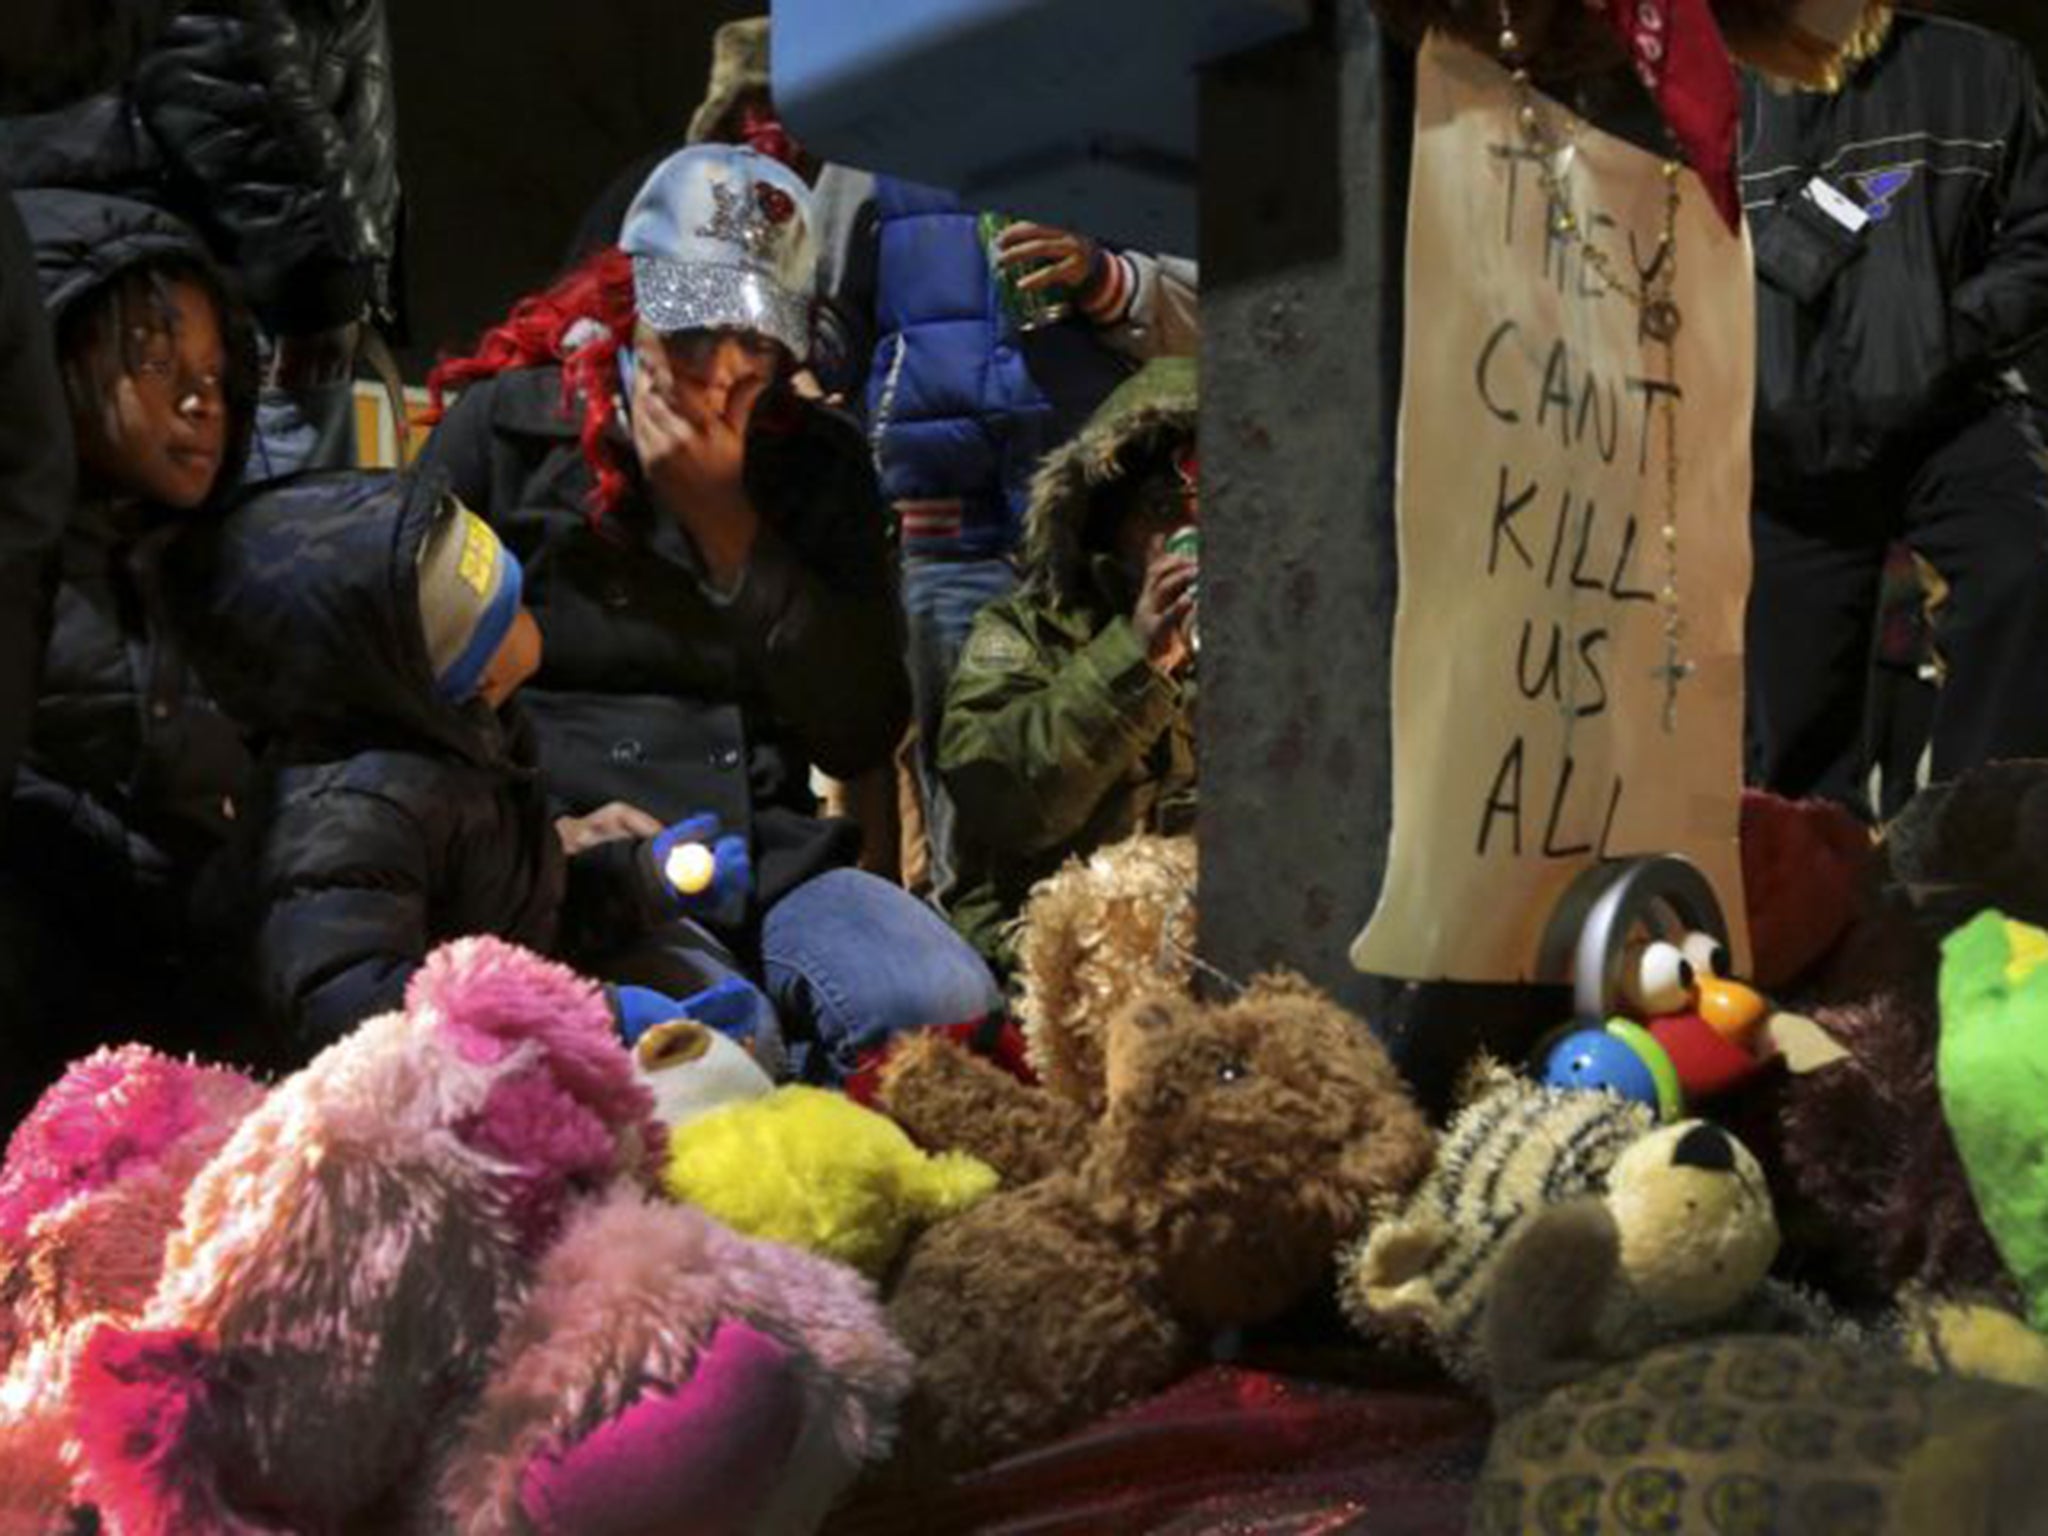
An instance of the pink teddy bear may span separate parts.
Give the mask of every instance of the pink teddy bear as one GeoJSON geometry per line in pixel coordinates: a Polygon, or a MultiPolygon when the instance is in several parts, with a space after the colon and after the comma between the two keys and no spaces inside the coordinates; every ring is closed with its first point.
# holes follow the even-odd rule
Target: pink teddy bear
{"type": "Polygon", "coordinates": [[[826,1260],[738,1236],[652,1192],[661,1134],[599,990],[562,968],[494,939],[467,939],[438,950],[411,984],[404,1011],[373,1019],[267,1094],[245,1078],[128,1049],[79,1063],[16,1134],[0,1184],[0,1320],[13,1327],[0,1401],[0,1457],[22,1470],[0,1497],[0,1532],[50,1529],[66,1508],[93,1505],[108,1536],[407,1530],[590,1536],[653,1530],[811,1530],[865,1462],[885,1453],[911,1369],[864,1279],[826,1260]],[[89,1296],[61,1279],[89,1251],[121,1255],[89,1296]]]}

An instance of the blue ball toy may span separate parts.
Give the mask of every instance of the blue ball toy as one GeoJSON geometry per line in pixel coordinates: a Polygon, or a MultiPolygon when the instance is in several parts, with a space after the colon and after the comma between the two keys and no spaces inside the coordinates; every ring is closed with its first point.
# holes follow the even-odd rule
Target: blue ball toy
{"type": "Polygon", "coordinates": [[[1579,1028],[1564,1034],[1551,1044],[1541,1058],[1541,1077],[1546,1086],[1587,1091],[1604,1090],[1662,1113],[1659,1085],[1649,1063],[1629,1042],[1601,1028],[1579,1028]]]}

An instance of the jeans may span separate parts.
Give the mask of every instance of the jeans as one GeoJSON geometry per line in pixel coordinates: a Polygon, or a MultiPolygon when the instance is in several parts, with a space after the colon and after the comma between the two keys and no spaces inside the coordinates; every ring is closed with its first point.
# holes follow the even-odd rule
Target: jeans
{"type": "Polygon", "coordinates": [[[762,961],[766,988],[784,1018],[794,1076],[834,1084],[851,1074],[863,1058],[898,1032],[983,1019],[1002,1007],[1002,994],[980,955],[935,913],[900,887],[850,867],[829,871],[788,892],[768,913],[762,926],[762,961]]]}
{"type": "Polygon", "coordinates": [[[814,877],[785,894],[762,919],[759,968],[753,972],[732,950],[698,924],[673,923],[600,970],[607,979],[651,987],[679,1000],[734,975],[762,986],[780,1019],[764,1018],[751,1027],[764,1044],[764,1062],[780,1056],[785,1076],[835,1086],[852,1073],[866,1056],[900,1031],[979,1020],[1001,1008],[1002,995],[981,957],[934,912],[899,887],[859,870],[841,867],[814,877]]]}
{"type": "Polygon", "coordinates": [[[357,459],[356,425],[352,382],[346,379],[290,392],[267,384],[260,393],[245,475],[246,483],[255,484],[307,470],[353,469],[357,459]]]}
{"type": "Polygon", "coordinates": [[[939,736],[950,679],[980,609],[1015,590],[1019,580],[1013,564],[1006,558],[938,559],[912,556],[904,559],[902,589],[908,628],[908,662],[917,728],[916,771],[924,812],[933,899],[943,909],[953,892],[956,869],[954,850],[954,810],[942,787],[937,769],[939,736]]]}

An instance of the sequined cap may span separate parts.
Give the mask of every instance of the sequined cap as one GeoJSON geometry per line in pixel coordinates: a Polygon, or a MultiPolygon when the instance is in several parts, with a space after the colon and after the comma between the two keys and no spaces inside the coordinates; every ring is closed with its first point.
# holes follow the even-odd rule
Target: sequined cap
{"type": "Polygon", "coordinates": [[[699,329],[742,328],[774,338],[801,361],[810,351],[810,313],[815,261],[809,190],[794,171],[744,147],[697,144],[668,157],[643,184],[624,220],[620,244],[632,258],[637,313],[653,328],[664,333],[699,329]]]}

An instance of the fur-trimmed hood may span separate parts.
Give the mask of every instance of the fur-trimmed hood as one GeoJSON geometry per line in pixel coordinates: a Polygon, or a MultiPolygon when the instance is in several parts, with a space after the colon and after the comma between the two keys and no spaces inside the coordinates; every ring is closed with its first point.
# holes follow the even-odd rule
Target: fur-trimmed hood
{"type": "Polygon", "coordinates": [[[1047,455],[1033,479],[1026,516],[1023,559],[1027,578],[1062,606],[1096,606],[1105,599],[1095,554],[1085,546],[1089,516],[1107,490],[1123,481],[1132,467],[1195,433],[1197,422],[1196,364],[1190,357],[1154,360],[1116,388],[1075,438],[1047,455]]]}

